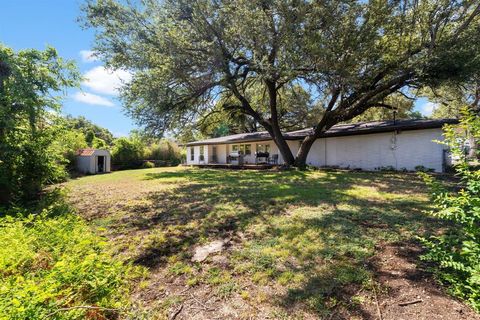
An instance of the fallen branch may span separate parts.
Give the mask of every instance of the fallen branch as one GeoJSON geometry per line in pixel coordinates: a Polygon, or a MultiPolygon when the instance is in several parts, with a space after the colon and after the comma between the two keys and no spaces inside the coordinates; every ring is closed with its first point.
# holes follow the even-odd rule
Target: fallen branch
{"type": "Polygon", "coordinates": [[[379,320],[383,320],[383,317],[380,308],[376,291],[375,284],[375,282],[372,278],[372,287],[374,294],[376,305],[377,312],[378,314],[379,320]]]}
{"type": "Polygon", "coordinates": [[[184,305],[182,303],[179,308],[171,315],[170,320],[174,320],[182,310],[184,305]]]}
{"type": "Polygon", "coordinates": [[[419,303],[423,302],[423,300],[421,299],[416,299],[418,300],[414,300],[406,302],[398,303],[399,306],[406,306],[419,303]]]}
{"type": "Polygon", "coordinates": [[[94,306],[82,305],[80,306],[76,306],[60,308],[53,312],[46,315],[44,318],[45,319],[49,318],[54,315],[60,312],[64,311],[68,311],[76,309],[84,309],[95,310],[112,311],[116,312],[120,311],[119,309],[109,308],[94,306]]]}

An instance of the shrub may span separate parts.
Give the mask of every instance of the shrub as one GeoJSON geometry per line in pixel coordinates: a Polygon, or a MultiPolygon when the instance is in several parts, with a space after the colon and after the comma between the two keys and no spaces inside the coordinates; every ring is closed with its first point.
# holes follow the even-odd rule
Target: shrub
{"type": "Polygon", "coordinates": [[[86,318],[97,319],[114,318],[128,303],[125,298],[128,291],[127,279],[134,269],[114,259],[105,249],[105,239],[95,235],[81,219],[70,213],[52,217],[51,208],[38,215],[19,217],[8,216],[0,219],[0,299],[0,319],[82,319],[86,318]],[[81,305],[99,308],[90,310],[74,308],[81,305]],[[60,308],[72,308],[63,310],[60,308]]]}
{"type": "Polygon", "coordinates": [[[459,191],[449,192],[430,176],[425,173],[421,173],[431,189],[434,203],[434,209],[431,214],[442,219],[448,220],[453,224],[441,235],[420,239],[429,251],[421,258],[437,263],[437,274],[442,281],[449,285],[452,293],[468,302],[478,311],[480,311],[480,184],[480,169],[470,167],[463,151],[464,142],[469,135],[478,141],[480,137],[480,117],[468,111],[464,111],[464,117],[458,127],[448,126],[445,130],[446,143],[451,149],[453,155],[458,157],[459,161],[454,164],[455,171],[461,179],[461,187],[459,191]]]}
{"type": "Polygon", "coordinates": [[[180,162],[182,156],[181,151],[177,144],[168,140],[163,139],[156,143],[150,145],[146,150],[145,159],[152,160],[161,160],[173,162],[177,164],[180,162]]]}
{"type": "Polygon", "coordinates": [[[154,168],[155,166],[155,164],[154,163],[150,161],[147,161],[142,163],[142,168],[154,168]]]}
{"type": "Polygon", "coordinates": [[[415,171],[420,172],[434,172],[434,169],[425,167],[426,166],[420,165],[415,166],[415,171]]]}
{"type": "Polygon", "coordinates": [[[145,144],[140,140],[136,138],[127,138],[123,137],[115,140],[114,145],[112,152],[112,162],[118,169],[136,168],[140,167],[142,163],[141,160],[142,158],[143,160],[145,144]]]}

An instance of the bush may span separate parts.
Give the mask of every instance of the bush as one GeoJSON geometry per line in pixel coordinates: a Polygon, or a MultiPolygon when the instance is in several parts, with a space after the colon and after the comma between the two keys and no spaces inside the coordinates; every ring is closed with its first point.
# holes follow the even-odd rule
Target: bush
{"type": "Polygon", "coordinates": [[[418,165],[414,167],[415,171],[420,172],[434,172],[435,170],[431,168],[428,168],[422,165],[418,165]]]}
{"type": "Polygon", "coordinates": [[[0,218],[0,279],[0,319],[103,319],[116,317],[128,304],[126,298],[128,291],[127,278],[134,273],[132,267],[115,260],[105,249],[106,241],[93,233],[81,219],[70,213],[59,216],[53,216],[51,207],[40,214],[21,217],[9,217],[0,218]],[[94,306],[99,308],[90,310],[73,308],[77,306],[94,306]],[[64,310],[60,308],[72,308],[64,310]]]}
{"type": "Polygon", "coordinates": [[[463,148],[465,140],[472,137],[478,141],[480,137],[480,117],[464,110],[464,117],[458,127],[448,126],[445,131],[446,143],[451,149],[453,155],[460,159],[454,166],[456,173],[461,179],[461,190],[453,192],[449,192],[430,176],[425,173],[421,174],[431,189],[435,208],[431,214],[442,219],[448,220],[452,223],[451,227],[441,235],[420,239],[429,251],[421,258],[437,263],[438,268],[436,271],[440,279],[449,286],[452,293],[468,302],[476,310],[480,312],[480,169],[471,168],[463,152],[463,148]]]}
{"type": "Polygon", "coordinates": [[[155,164],[154,163],[150,161],[145,161],[147,162],[143,162],[142,167],[143,168],[154,168],[155,166],[155,164]]]}
{"type": "Polygon", "coordinates": [[[151,160],[155,160],[174,161],[179,163],[181,159],[181,151],[177,144],[167,140],[161,140],[159,143],[155,143],[146,148],[145,159],[151,160]]]}
{"type": "Polygon", "coordinates": [[[118,169],[122,169],[139,168],[142,164],[141,160],[143,159],[144,155],[144,146],[143,142],[138,139],[134,138],[127,138],[123,137],[115,140],[114,145],[112,152],[112,162],[118,169]]]}

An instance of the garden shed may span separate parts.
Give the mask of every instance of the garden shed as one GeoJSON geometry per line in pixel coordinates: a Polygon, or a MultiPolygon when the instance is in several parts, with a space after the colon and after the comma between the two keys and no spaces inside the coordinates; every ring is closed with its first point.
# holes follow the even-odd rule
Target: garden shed
{"type": "Polygon", "coordinates": [[[89,174],[105,173],[111,171],[111,156],[109,150],[99,149],[80,149],[77,153],[77,170],[82,173],[89,174]]]}

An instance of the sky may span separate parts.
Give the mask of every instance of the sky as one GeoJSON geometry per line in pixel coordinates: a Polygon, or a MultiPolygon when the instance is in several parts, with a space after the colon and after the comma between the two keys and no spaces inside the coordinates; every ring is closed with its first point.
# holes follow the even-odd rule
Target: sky
{"type": "Polygon", "coordinates": [[[130,75],[124,71],[110,72],[103,67],[100,61],[96,60],[91,54],[94,37],[94,30],[84,30],[77,21],[80,11],[81,0],[0,0],[0,42],[16,50],[31,48],[42,50],[48,45],[53,46],[63,58],[76,61],[78,68],[85,79],[81,85],[81,89],[69,89],[64,104],[63,113],[75,116],[81,115],[99,125],[108,129],[116,136],[126,136],[131,130],[136,128],[134,121],[125,115],[116,89],[122,84],[120,79],[128,80],[130,75]]]}
{"type": "MultiPolygon", "coordinates": [[[[121,85],[122,80],[127,81],[131,76],[125,71],[110,72],[103,67],[101,62],[91,55],[94,38],[94,31],[90,29],[84,30],[76,20],[80,15],[80,7],[83,2],[82,0],[0,0],[0,42],[16,50],[31,48],[43,50],[48,45],[55,47],[63,58],[76,61],[78,67],[85,79],[81,85],[81,89],[69,89],[64,104],[63,113],[75,116],[81,115],[99,125],[108,129],[116,136],[126,136],[131,130],[136,128],[134,121],[125,115],[116,89],[121,85]]],[[[435,105],[425,99],[419,99],[416,103],[416,109],[428,116],[432,113],[435,105]]]]}

